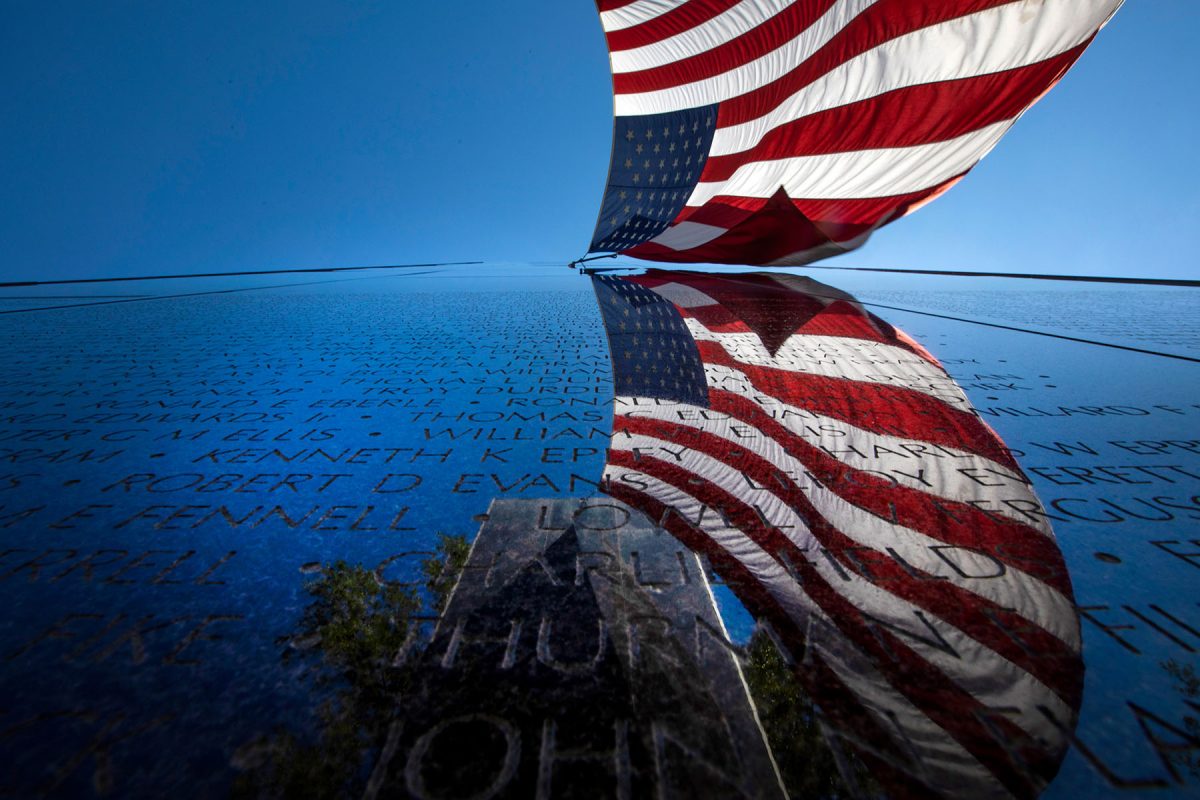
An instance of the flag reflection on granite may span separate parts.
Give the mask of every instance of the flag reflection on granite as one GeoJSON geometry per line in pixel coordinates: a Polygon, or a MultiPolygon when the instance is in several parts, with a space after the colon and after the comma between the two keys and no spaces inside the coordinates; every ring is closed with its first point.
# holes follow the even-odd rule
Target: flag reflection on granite
{"type": "Polygon", "coordinates": [[[862,761],[887,795],[993,797],[1036,797],[1056,774],[1080,707],[1083,678],[1079,628],[1069,576],[1037,497],[1007,447],[979,417],[958,385],[924,348],[837,289],[798,276],[651,271],[637,277],[595,277],[594,286],[613,352],[615,397],[613,440],[604,474],[605,489],[699,552],[779,644],[819,710],[828,743],[862,761]]]}

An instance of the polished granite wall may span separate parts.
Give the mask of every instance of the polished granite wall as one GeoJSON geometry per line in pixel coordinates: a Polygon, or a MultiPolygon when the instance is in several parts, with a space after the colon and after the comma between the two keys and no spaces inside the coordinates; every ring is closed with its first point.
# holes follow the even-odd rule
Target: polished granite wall
{"type": "MultiPolygon", "coordinates": [[[[483,691],[468,678],[447,679],[432,644],[439,613],[467,601],[454,588],[495,502],[611,504],[599,487],[614,414],[609,353],[592,289],[583,277],[489,273],[478,267],[425,276],[238,290],[163,299],[8,298],[0,325],[0,599],[0,792],[15,796],[114,796],[258,794],[465,796],[685,792],[729,796],[728,784],[675,776],[649,736],[623,786],[612,718],[600,734],[578,733],[571,770],[599,769],[595,782],[554,783],[544,725],[522,728],[520,761],[502,710],[546,692],[542,716],[626,704],[645,694],[628,676],[560,686],[547,677],[483,691]],[[510,706],[472,717],[470,696],[508,692],[510,706]]],[[[1042,501],[1070,573],[1083,631],[1084,695],[1065,758],[1045,797],[1183,795],[1198,790],[1200,614],[1195,589],[1200,561],[1200,382],[1195,363],[994,329],[900,311],[877,310],[937,355],[987,421],[1014,450],[1042,501]]],[[[699,575],[698,613],[719,613],[719,652],[731,653],[758,714],[760,747],[771,747],[783,784],[796,796],[888,793],[888,785],[842,747],[821,718],[822,698],[807,696],[736,596],[712,571],[699,575]]],[[[993,318],[1061,332],[1072,324],[1041,296],[1035,304],[1001,288],[984,294],[932,282],[899,289],[847,284],[863,301],[993,318]]],[[[1060,295],[1104,324],[1078,327],[1087,337],[1171,351],[1171,336],[1145,334],[1154,295],[1129,290],[1060,295]]],[[[629,561],[620,619],[660,613],[628,608],[659,600],[629,561]]],[[[722,716],[679,695],[669,713],[709,730],[722,716]]],[[[590,644],[565,633],[557,661],[587,662],[590,644]]],[[[751,769],[736,791],[771,795],[779,786],[751,769]]],[[[1172,296],[1171,318],[1195,326],[1197,305],[1172,296]]],[[[697,686],[730,684],[700,663],[697,686]]],[[[578,557],[556,574],[574,586],[578,557]]],[[[529,560],[560,540],[544,533],[529,560]]],[[[533,531],[568,529],[542,516],[533,531]]],[[[542,602],[538,617],[571,619],[542,602]]],[[[534,669],[548,669],[532,635],[534,669]]],[[[212,291],[201,284],[172,294],[212,291]]],[[[1195,353],[1183,338],[1175,353],[1195,353]]]]}

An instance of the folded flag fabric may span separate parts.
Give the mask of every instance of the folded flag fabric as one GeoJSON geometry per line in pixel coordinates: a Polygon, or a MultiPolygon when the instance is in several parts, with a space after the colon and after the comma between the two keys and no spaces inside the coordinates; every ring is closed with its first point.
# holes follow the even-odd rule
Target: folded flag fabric
{"type": "Polygon", "coordinates": [[[1123,1],[1115,0],[597,0],[613,73],[615,120],[610,172],[589,252],[616,252],[658,262],[796,265],[855,249],[876,229],[911,212],[947,191],[990,151],[1021,114],[1060,80],[1123,1]]]}

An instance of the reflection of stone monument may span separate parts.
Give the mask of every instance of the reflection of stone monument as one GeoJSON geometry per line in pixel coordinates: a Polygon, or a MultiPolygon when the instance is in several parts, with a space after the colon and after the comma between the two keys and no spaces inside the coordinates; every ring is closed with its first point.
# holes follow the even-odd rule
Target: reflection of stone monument
{"type": "Polygon", "coordinates": [[[387,739],[368,786],[367,796],[466,797],[781,797],[780,782],[697,557],[641,515],[616,502],[496,500],[429,645],[417,655],[416,683],[387,739]]]}

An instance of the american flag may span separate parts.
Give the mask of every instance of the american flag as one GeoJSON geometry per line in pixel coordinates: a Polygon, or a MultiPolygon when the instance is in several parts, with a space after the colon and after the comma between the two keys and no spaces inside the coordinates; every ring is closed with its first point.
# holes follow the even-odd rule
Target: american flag
{"type": "Polygon", "coordinates": [[[925,349],[836,289],[799,276],[651,271],[642,276],[593,278],[613,357],[615,402],[613,438],[604,473],[606,492],[635,507],[700,554],[784,647],[838,742],[847,742],[893,794],[989,797],[1034,797],[1056,773],[1077,717],[1082,688],[1079,624],[1067,571],[1040,504],[1009,450],[973,409],[961,388],[925,349]]]}
{"type": "Polygon", "coordinates": [[[1019,116],[1064,75],[1123,0],[597,0],[613,72],[615,111],[614,140],[610,172],[590,252],[619,252],[654,261],[794,265],[855,249],[877,228],[911,212],[948,190],[991,150],[1019,116]]]}

